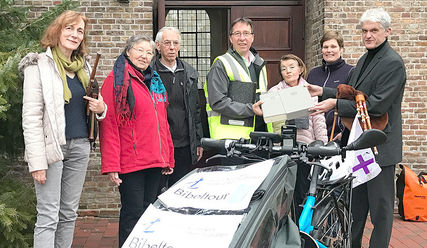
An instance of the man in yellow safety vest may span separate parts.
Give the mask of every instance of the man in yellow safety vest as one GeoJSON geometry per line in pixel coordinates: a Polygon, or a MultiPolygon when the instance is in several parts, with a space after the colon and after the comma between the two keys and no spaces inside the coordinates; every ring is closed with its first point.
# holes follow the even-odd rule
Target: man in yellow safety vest
{"type": "Polygon", "coordinates": [[[206,109],[207,113],[210,133],[211,138],[218,139],[230,139],[249,138],[250,132],[255,130],[265,131],[266,126],[262,119],[261,101],[256,101],[258,93],[267,92],[267,76],[265,62],[258,54],[252,46],[254,39],[253,27],[252,22],[249,18],[241,17],[231,23],[229,33],[229,39],[232,46],[228,49],[227,53],[216,58],[207,76],[207,80],[204,88],[207,101],[206,109]]]}

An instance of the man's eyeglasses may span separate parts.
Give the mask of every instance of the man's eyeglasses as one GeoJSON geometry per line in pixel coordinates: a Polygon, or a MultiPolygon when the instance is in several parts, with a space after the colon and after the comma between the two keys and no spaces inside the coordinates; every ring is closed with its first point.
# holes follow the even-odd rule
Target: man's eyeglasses
{"type": "Polygon", "coordinates": [[[165,46],[167,47],[171,47],[173,43],[174,47],[177,47],[179,45],[179,41],[173,41],[168,40],[160,42],[165,46]]]}
{"type": "Polygon", "coordinates": [[[254,34],[250,32],[242,32],[244,33],[238,32],[234,32],[230,34],[235,37],[241,37],[243,35],[244,38],[248,38],[252,36],[254,34]]]}
{"type": "Polygon", "coordinates": [[[153,51],[149,50],[145,50],[141,48],[136,48],[132,47],[132,49],[134,49],[139,56],[145,56],[143,55],[149,56],[153,56],[153,51]]]}

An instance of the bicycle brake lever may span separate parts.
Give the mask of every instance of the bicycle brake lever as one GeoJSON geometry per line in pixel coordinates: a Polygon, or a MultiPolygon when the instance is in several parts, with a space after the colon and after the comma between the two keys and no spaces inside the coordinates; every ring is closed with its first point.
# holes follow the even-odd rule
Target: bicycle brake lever
{"type": "Polygon", "coordinates": [[[209,161],[219,158],[227,158],[228,156],[220,154],[217,154],[212,156],[208,158],[207,158],[205,162],[207,163],[205,164],[209,164],[209,161]]]}

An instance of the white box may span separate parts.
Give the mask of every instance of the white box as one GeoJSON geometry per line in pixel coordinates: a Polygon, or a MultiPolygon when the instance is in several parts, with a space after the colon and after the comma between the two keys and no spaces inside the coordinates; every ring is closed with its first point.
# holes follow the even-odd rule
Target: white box
{"type": "Polygon", "coordinates": [[[261,106],[263,113],[264,122],[269,123],[279,121],[283,121],[303,117],[309,115],[310,113],[309,109],[314,107],[314,102],[307,88],[302,86],[296,86],[276,91],[268,92],[260,95],[260,100],[264,102],[261,106]]]}

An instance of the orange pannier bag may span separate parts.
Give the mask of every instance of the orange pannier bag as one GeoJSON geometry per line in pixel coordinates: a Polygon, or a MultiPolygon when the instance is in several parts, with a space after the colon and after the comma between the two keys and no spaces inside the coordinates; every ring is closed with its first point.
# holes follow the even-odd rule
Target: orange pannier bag
{"type": "Polygon", "coordinates": [[[406,166],[399,164],[402,170],[396,181],[396,195],[399,199],[398,210],[399,214],[404,220],[421,221],[427,221],[427,176],[427,172],[420,172],[418,175],[406,166]]]}

